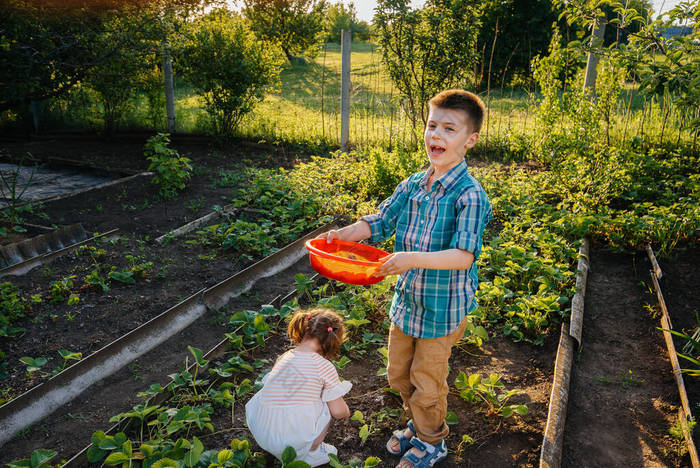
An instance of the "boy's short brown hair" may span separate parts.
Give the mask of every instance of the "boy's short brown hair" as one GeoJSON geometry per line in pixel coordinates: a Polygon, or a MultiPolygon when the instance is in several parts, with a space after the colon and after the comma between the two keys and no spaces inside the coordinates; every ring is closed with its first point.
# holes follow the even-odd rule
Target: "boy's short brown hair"
{"type": "Polygon", "coordinates": [[[478,133],[481,128],[485,111],[485,107],[483,101],[475,94],[471,92],[459,89],[449,89],[439,93],[428,101],[433,106],[445,109],[450,109],[461,110],[465,112],[467,116],[467,123],[470,124],[473,132],[478,133]]]}

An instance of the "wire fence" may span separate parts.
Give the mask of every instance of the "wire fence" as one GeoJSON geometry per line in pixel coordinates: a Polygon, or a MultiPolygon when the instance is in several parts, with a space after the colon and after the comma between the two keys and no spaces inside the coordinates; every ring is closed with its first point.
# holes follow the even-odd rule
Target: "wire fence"
{"type": "MultiPolygon", "coordinates": [[[[341,45],[326,42],[317,57],[304,64],[287,65],[281,70],[281,87],[268,94],[241,123],[237,130],[239,136],[261,140],[324,144],[328,146],[340,146],[341,70],[341,45]]],[[[381,52],[375,43],[356,42],[352,45],[349,140],[351,147],[372,148],[387,148],[418,143],[422,129],[414,129],[401,101],[400,96],[383,66],[381,52]]],[[[687,123],[700,116],[700,109],[679,109],[664,99],[644,98],[638,91],[636,82],[626,82],[611,111],[608,125],[610,134],[616,142],[637,138],[668,143],[688,142],[695,148],[698,130],[687,123]]],[[[480,150],[504,154],[515,150],[534,134],[538,96],[535,83],[531,80],[519,85],[506,85],[497,71],[493,71],[490,82],[501,83],[499,87],[478,92],[488,108],[481,132],[480,150]]],[[[38,109],[42,131],[95,131],[100,129],[102,107],[94,93],[85,88],[77,87],[66,96],[41,103],[38,109]]],[[[202,97],[188,84],[176,78],[176,125],[178,133],[195,134],[211,132],[202,97]]],[[[150,99],[141,91],[132,99],[120,122],[120,131],[166,131],[164,99],[150,99]]]]}

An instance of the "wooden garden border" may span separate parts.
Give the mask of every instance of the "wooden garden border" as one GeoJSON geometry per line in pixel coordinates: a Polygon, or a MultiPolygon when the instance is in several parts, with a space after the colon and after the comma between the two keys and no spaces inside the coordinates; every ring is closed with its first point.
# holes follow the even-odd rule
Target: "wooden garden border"
{"type": "Polygon", "coordinates": [[[562,324],[561,335],[556,357],[553,383],[549,403],[548,416],[540,456],[540,468],[552,468],[561,466],[564,432],[573,359],[577,348],[581,346],[581,339],[587,277],[589,269],[589,254],[590,244],[588,239],[584,238],[578,254],[578,262],[576,276],[576,292],[572,301],[572,311],[568,331],[565,323],[562,324]]]}
{"type": "MultiPolygon", "coordinates": [[[[646,245],[646,251],[649,259],[652,265],[652,270],[650,270],[650,274],[661,310],[661,317],[660,322],[667,348],[673,371],[674,378],[678,387],[681,403],[681,410],[678,417],[687,420],[692,418],[692,414],[689,402],[672,336],[669,330],[673,330],[667,307],[658,281],[662,276],[662,272],[652,249],[650,245],[646,245]]],[[[696,468],[700,467],[700,459],[691,434],[685,423],[681,425],[686,440],[691,461],[693,467],[696,468]]]]}

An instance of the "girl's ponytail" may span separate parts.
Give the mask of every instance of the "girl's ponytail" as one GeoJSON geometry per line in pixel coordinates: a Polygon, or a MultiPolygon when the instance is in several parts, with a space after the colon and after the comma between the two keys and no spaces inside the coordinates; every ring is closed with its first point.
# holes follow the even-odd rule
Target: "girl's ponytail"
{"type": "Polygon", "coordinates": [[[342,316],[331,310],[318,308],[305,311],[299,311],[292,316],[288,328],[288,332],[290,339],[293,343],[298,344],[307,338],[315,338],[318,342],[321,348],[320,352],[326,359],[335,359],[338,354],[340,346],[344,340],[345,331],[342,316]]]}

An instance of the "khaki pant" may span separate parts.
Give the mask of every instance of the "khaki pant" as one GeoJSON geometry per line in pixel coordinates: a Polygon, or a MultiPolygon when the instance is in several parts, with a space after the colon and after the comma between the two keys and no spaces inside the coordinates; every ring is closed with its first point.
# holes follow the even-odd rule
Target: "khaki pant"
{"type": "Polygon", "coordinates": [[[449,430],[444,421],[447,410],[447,398],[449,387],[447,382],[448,370],[448,363],[452,347],[463,337],[467,322],[466,316],[455,331],[445,337],[421,339],[406,335],[392,323],[389,334],[387,375],[390,387],[401,394],[404,408],[413,421],[419,439],[430,444],[437,444],[448,435],[449,430]]]}

